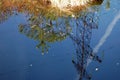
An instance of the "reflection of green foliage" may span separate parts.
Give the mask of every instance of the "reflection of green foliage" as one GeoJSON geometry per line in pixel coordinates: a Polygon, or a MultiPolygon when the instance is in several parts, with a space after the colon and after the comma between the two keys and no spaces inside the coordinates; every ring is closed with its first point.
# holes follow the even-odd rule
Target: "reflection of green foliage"
{"type": "Polygon", "coordinates": [[[30,38],[31,38],[35,40],[39,41],[39,43],[36,47],[41,49],[42,53],[47,52],[48,52],[48,48],[49,48],[48,44],[51,43],[58,41],[61,41],[65,39],[67,35],[67,33],[66,33],[61,30],[55,30],[55,27],[52,25],[46,23],[44,27],[39,26],[41,22],[37,17],[33,17],[32,15],[32,17],[28,19],[30,23],[31,24],[25,24],[27,25],[21,24],[19,26],[19,31],[24,34],[30,38]]]}
{"type": "Polygon", "coordinates": [[[106,9],[110,9],[110,0],[107,0],[106,5],[106,9]]]}

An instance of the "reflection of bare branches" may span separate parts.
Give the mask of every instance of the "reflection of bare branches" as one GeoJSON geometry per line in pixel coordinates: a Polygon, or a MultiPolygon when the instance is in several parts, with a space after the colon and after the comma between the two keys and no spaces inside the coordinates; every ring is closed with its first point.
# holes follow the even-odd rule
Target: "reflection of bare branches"
{"type": "Polygon", "coordinates": [[[84,77],[89,80],[91,79],[91,76],[87,73],[86,69],[87,65],[87,62],[88,58],[91,58],[97,61],[101,62],[101,61],[98,56],[97,56],[92,53],[93,51],[91,47],[90,46],[90,41],[92,33],[92,29],[95,28],[97,28],[97,22],[95,21],[95,17],[94,13],[89,13],[91,14],[88,14],[85,16],[78,18],[74,19],[76,20],[76,30],[75,30],[76,32],[72,35],[70,35],[70,38],[74,41],[76,48],[76,55],[77,59],[76,61],[72,60],[72,61],[76,68],[80,77],[79,76],[79,80],[82,80],[84,77]]]}

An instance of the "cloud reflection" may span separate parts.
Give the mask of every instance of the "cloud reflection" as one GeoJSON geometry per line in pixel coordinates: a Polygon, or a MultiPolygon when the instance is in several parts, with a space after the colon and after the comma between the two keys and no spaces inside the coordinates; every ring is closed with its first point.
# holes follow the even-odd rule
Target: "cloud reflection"
{"type": "MultiPolygon", "coordinates": [[[[110,35],[116,24],[119,20],[120,18],[120,10],[113,20],[108,26],[106,30],[104,35],[103,35],[98,43],[93,50],[94,55],[95,54],[98,53],[98,52],[101,47],[105,42],[110,35]]],[[[89,59],[87,65],[89,65],[90,64],[92,60],[89,59]]]]}

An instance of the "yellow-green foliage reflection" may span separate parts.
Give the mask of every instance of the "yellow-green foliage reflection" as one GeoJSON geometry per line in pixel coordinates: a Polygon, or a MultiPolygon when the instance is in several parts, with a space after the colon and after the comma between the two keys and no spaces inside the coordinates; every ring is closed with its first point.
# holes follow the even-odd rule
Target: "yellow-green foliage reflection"
{"type": "Polygon", "coordinates": [[[110,9],[110,0],[107,0],[106,5],[106,9],[110,9]]]}
{"type": "Polygon", "coordinates": [[[34,39],[35,40],[39,41],[39,43],[36,47],[41,49],[42,51],[42,53],[44,53],[48,52],[49,44],[50,43],[56,42],[57,41],[61,41],[65,39],[67,36],[69,30],[70,32],[70,28],[67,24],[64,26],[59,26],[61,25],[60,24],[56,24],[54,23],[58,23],[54,21],[54,22],[50,20],[45,23],[40,22],[43,21],[42,18],[33,16],[32,15],[29,19],[28,17],[28,22],[30,23],[26,24],[20,24],[19,27],[19,31],[24,34],[30,38],[34,39]],[[56,25],[60,25],[58,26],[56,25]]]}

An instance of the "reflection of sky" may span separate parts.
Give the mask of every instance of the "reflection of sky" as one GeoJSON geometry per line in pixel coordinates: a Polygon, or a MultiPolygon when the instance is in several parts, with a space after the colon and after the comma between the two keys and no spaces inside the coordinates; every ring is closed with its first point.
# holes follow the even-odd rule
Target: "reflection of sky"
{"type": "MultiPolygon", "coordinates": [[[[108,26],[104,34],[101,38],[98,43],[93,50],[94,55],[95,54],[98,53],[99,50],[102,46],[107,40],[107,39],[110,35],[112,32],[112,31],[114,28],[116,24],[120,19],[120,12],[118,12],[118,13],[113,20],[108,26]]],[[[91,62],[91,60],[88,60],[88,66],[91,62]]]]}
{"type": "Polygon", "coordinates": [[[113,20],[108,26],[108,27],[105,32],[105,33],[102,37],[99,42],[95,47],[93,51],[93,53],[97,53],[99,49],[104,43],[106,40],[110,35],[116,24],[119,20],[120,18],[120,12],[118,12],[118,13],[113,20]]]}
{"type": "MultiPolygon", "coordinates": [[[[119,14],[120,9],[119,9],[120,7],[119,2],[117,3],[118,0],[114,0],[117,2],[115,2],[112,0],[111,1],[111,6],[110,10],[106,11],[102,11],[101,13],[105,15],[100,15],[100,21],[98,30],[94,30],[93,33],[91,42],[92,46],[96,46],[105,33],[105,32],[108,28],[110,29],[111,27],[112,31],[111,29],[111,34],[108,35],[108,33],[106,33],[108,37],[106,37],[104,44],[101,44],[103,45],[99,48],[98,53],[98,55],[103,55],[104,53],[103,62],[100,66],[100,68],[97,73],[95,71],[95,76],[93,80],[99,80],[97,79],[108,80],[116,80],[120,79],[120,75],[119,77],[120,71],[120,64],[119,66],[120,60],[120,54],[119,56],[120,50],[120,46],[119,48],[120,42],[120,36],[119,38],[120,30],[120,19],[117,21],[114,20],[117,19],[119,14]],[[111,24],[115,22],[112,21],[115,21],[116,22],[115,25],[113,25],[111,24]]],[[[95,67],[97,66],[92,65],[95,67]]]]}

